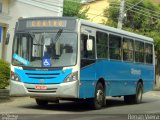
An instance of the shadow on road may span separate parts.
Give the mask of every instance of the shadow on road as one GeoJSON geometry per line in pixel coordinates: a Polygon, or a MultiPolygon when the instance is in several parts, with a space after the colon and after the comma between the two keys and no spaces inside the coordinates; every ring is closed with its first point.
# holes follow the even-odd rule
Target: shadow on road
{"type": "Polygon", "coordinates": [[[68,102],[64,101],[66,102],[60,102],[59,104],[57,103],[49,103],[48,105],[44,106],[40,106],[36,105],[36,104],[35,102],[35,106],[22,106],[20,107],[32,109],[37,109],[50,110],[63,111],[78,112],[83,112],[91,110],[90,106],[88,105],[84,102],[72,102],[68,101],[70,102],[66,101],[68,102]]]}
{"type": "MultiPolygon", "coordinates": [[[[21,107],[30,109],[34,109],[49,110],[64,111],[70,112],[74,112],[74,113],[78,112],[82,112],[89,111],[93,110],[87,103],[83,101],[84,102],[67,102],[69,101],[65,102],[67,101],[63,102],[63,101],[58,104],[50,103],[48,105],[44,106],[40,106],[36,105],[36,102],[34,107],[33,105],[31,106],[32,105],[28,106],[29,105],[25,106],[21,106],[21,107]]],[[[107,100],[106,101],[106,105],[103,109],[114,107],[124,106],[128,106],[128,104],[125,104],[123,100],[121,99],[113,99],[115,98],[107,100]]],[[[148,102],[144,102],[139,105],[144,104],[148,102]]]]}

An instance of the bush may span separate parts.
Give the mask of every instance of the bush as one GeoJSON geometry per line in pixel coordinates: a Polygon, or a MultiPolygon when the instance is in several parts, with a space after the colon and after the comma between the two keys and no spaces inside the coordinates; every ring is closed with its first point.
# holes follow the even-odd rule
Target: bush
{"type": "Polygon", "coordinates": [[[9,85],[10,73],[10,64],[4,61],[5,60],[0,60],[0,89],[3,89],[9,85]]]}

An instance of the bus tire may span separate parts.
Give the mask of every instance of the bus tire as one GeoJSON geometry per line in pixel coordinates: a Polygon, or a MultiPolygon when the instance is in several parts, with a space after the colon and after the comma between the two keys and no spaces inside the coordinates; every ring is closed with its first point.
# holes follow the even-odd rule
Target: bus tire
{"type": "Polygon", "coordinates": [[[127,104],[132,104],[133,102],[133,95],[127,95],[125,96],[124,97],[124,102],[127,104]]]}
{"type": "Polygon", "coordinates": [[[43,100],[39,99],[35,99],[37,104],[37,105],[42,106],[44,106],[48,105],[48,101],[43,100]]]}
{"type": "Polygon", "coordinates": [[[143,88],[143,84],[140,82],[138,82],[136,89],[136,94],[134,95],[130,95],[124,96],[124,99],[125,103],[132,104],[138,104],[142,102],[143,88]]]}
{"type": "Polygon", "coordinates": [[[98,109],[102,108],[105,104],[106,100],[105,99],[105,92],[104,87],[101,82],[98,82],[96,86],[95,92],[95,96],[92,100],[91,104],[93,108],[94,109],[98,109]]]}
{"type": "Polygon", "coordinates": [[[143,84],[140,82],[138,82],[136,90],[136,95],[134,95],[134,103],[138,104],[142,102],[143,90],[143,84]]]}

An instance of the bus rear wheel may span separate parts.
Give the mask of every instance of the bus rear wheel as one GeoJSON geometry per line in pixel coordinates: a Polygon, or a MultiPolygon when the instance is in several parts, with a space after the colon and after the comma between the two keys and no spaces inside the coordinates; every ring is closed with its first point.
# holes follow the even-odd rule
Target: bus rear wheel
{"type": "Polygon", "coordinates": [[[95,93],[95,98],[92,99],[91,104],[94,109],[98,109],[102,108],[105,104],[106,100],[105,99],[105,91],[103,86],[101,82],[98,82],[96,86],[95,93]]]}
{"type": "Polygon", "coordinates": [[[41,106],[45,106],[48,105],[48,101],[39,99],[35,99],[37,104],[37,105],[41,106]]]}
{"type": "Polygon", "coordinates": [[[134,95],[130,95],[124,96],[124,99],[125,103],[132,104],[138,104],[142,102],[143,88],[143,84],[140,82],[138,82],[136,90],[136,94],[134,95]]]}

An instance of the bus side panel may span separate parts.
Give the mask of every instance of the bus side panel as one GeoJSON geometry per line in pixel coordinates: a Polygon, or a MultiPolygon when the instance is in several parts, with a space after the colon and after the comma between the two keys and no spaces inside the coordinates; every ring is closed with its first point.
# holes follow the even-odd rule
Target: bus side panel
{"type": "Polygon", "coordinates": [[[153,89],[154,88],[155,76],[154,66],[152,65],[139,65],[139,66],[141,69],[142,70],[141,77],[143,79],[144,85],[143,83],[144,88],[144,92],[147,92],[153,89]]]}
{"type": "Polygon", "coordinates": [[[137,81],[140,79],[143,79],[144,83],[144,92],[151,90],[153,88],[154,78],[154,67],[151,65],[146,65],[136,64],[118,61],[106,60],[99,60],[96,64],[96,74],[97,78],[95,79],[103,78],[106,82],[106,95],[109,96],[117,96],[130,95],[135,94],[136,90],[137,81]]]}
{"type": "Polygon", "coordinates": [[[95,93],[95,83],[94,85],[96,78],[96,74],[95,65],[97,64],[92,64],[83,68],[81,68],[80,75],[80,92],[79,94],[80,98],[92,98],[96,95],[94,95],[95,93]]]}
{"type": "MultiPolygon", "coordinates": [[[[106,87],[106,95],[109,96],[120,96],[126,94],[134,94],[135,92],[135,86],[136,88],[135,82],[139,77],[140,76],[135,76],[131,75],[131,67],[134,67],[128,64],[124,63],[123,63],[119,61],[113,61],[103,60],[99,60],[96,65],[97,77],[97,79],[102,78],[106,81],[107,86],[106,87]]],[[[138,66],[133,68],[137,69],[138,66]]]]}
{"type": "Polygon", "coordinates": [[[89,98],[94,97],[95,89],[96,82],[101,78],[103,78],[105,80],[106,86],[106,96],[118,96],[131,95],[136,93],[136,88],[138,80],[142,79],[144,84],[144,92],[146,92],[153,89],[154,79],[154,69],[153,65],[136,64],[128,62],[115,61],[111,60],[97,60],[97,62],[96,63],[89,66],[85,67],[81,69],[80,78],[81,82],[80,91],[80,98],[89,98]]]}

